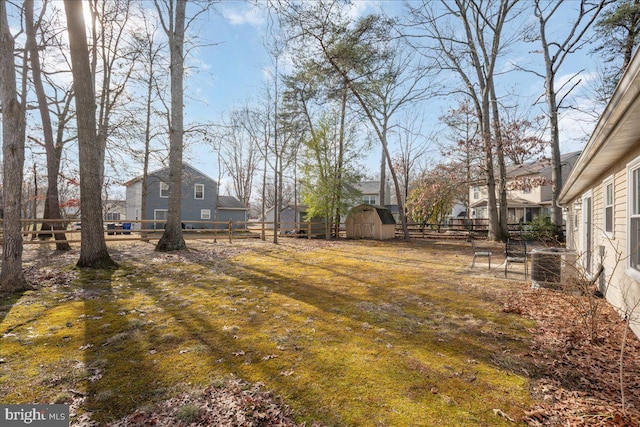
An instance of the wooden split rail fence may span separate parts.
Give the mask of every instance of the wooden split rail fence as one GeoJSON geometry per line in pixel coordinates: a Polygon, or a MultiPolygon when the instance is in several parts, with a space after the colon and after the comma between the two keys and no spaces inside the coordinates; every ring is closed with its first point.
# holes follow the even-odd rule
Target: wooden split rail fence
{"type": "MultiPolygon", "coordinates": [[[[186,240],[211,239],[227,239],[231,242],[236,239],[242,239],[259,238],[263,240],[273,236],[274,222],[242,222],[229,220],[228,222],[220,221],[188,221],[183,223],[183,235],[186,240]]],[[[56,235],[70,243],[81,243],[82,224],[78,221],[69,220],[35,219],[22,219],[23,228],[22,232],[24,244],[38,244],[55,243],[56,235]],[[47,225],[44,230],[43,224],[47,225]]],[[[161,237],[166,221],[150,220],[127,220],[120,222],[104,221],[105,241],[144,240],[157,240],[161,237]]],[[[324,223],[312,222],[281,222],[279,226],[279,236],[307,238],[318,237],[318,228],[324,229],[324,223]]],[[[3,230],[0,226],[0,242],[3,237],[3,230]]]]}

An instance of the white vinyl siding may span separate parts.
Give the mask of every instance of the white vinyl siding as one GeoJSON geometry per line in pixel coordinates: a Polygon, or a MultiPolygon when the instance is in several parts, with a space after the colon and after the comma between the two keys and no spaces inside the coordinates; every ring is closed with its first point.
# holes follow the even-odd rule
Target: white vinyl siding
{"type": "Polygon", "coordinates": [[[629,202],[629,233],[628,237],[629,253],[629,267],[640,272],[640,184],[640,158],[630,165],[628,170],[629,192],[628,198],[629,202]]]}

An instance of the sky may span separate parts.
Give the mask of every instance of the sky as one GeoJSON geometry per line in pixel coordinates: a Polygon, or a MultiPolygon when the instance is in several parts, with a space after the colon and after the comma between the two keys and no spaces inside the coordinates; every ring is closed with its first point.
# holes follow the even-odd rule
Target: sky
{"type": "MultiPolygon", "coordinates": [[[[249,1],[228,0],[215,3],[213,10],[200,17],[193,28],[199,39],[199,47],[190,51],[185,81],[187,92],[185,100],[185,122],[219,123],[223,114],[241,106],[258,100],[266,84],[270,84],[272,63],[265,46],[265,35],[267,31],[267,16],[263,8],[249,1]]],[[[529,53],[538,46],[519,44],[509,49],[501,60],[499,67],[500,90],[516,93],[517,102],[539,114],[544,111],[539,106],[531,107],[543,90],[543,80],[530,74],[514,72],[514,64],[540,69],[541,57],[529,53]]],[[[568,110],[563,113],[561,124],[562,152],[580,150],[595,124],[595,119],[575,110],[568,110]]],[[[558,78],[559,85],[577,71],[581,71],[581,86],[573,93],[583,97],[600,59],[589,54],[591,48],[585,48],[570,58],[560,71],[558,78]]],[[[424,110],[425,122],[424,134],[444,135],[446,131],[438,118],[450,108],[455,107],[450,96],[428,101],[424,110]]],[[[210,146],[196,145],[185,157],[193,166],[215,179],[219,177],[217,156],[210,146]]],[[[400,1],[353,0],[350,12],[353,19],[383,10],[391,14],[401,14],[404,10],[400,1]]],[[[378,174],[380,155],[378,145],[374,143],[371,149],[363,155],[366,169],[373,178],[378,174]]],[[[141,165],[131,165],[124,180],[129,179],[141,173],[141,165]]],[[[561,15],[552,31],[566,30],[566,23],[561,15]]],[[[522,25],[532,22],[533,16],[520,16],[522,25]]],[[[229,182],[229,178],[222,178],[221,187],[224,193],[229,182]]],[[[437,147],[434,143],[432,154],[435,162],[439,156],[437,147]]],[[[577,101],[584,106],[590,102],[587,96],[577,101]]],[[[565,2],[570,9],[578,2],[565,2]]]]}
{"type": "MultiPolygon", "coordinates": [[[[216,10],[207,16],[207,21],[200,29],[200,37],[214,44],[198,51],[197,63],[205,66],[206,70],[195,75],[189,90],[195,90],[193,96],[200,101],[186,108],[186,121],[190,118],[206,120],[213,120],[234,109],[257,100],[266,85],[271,84],[273,63],[265,45],[265,37],[267,33],[267,17],[263,9],[244,1],[226,1],[216,6],[216,10]]],[[[218,173],[215,153],[206,147],[201,147],[196,150],[195,167],[217,179],[218,173]]],[[[352,16],[356,17],[379,10],[381,2],[397,8],[399,1],[382,2],[359,0],[354,2],[352,9],[352,16]]],[[[370,167],[378,163],[379,154],[373,152],[367,162],[370,167]]],[[[286,64],[278,66],[286,69],[286,64]]]]}
{"type": "MultiPolygon", "coordinates": [[[[247,2],[237,1],[226,1],[216,6],[216,11],[209,14],[200,29],[200,37],[214,44],[198,51],[195,59],[201,69],[189,77],[187,83],[196,101],[186,107],[187,119],[216,120],[225,112],[255,99],[269,79],[271,61],[264,45],[264,39],[267,25],[265,13],[259,8],[247,2]]],[[[498,78],[504,89],[518,94],[519,100],[526,108],[530,107],[535,114],[542,114],[542,106],[531,106],[543,91],[543,81],[533,75],[513,72],[513,64],[541,69],[541,56],[531,56],[529,52],[538,46],[520,45],[509,50],[502,61],[500,72],[511,70],[498,78]]],[[[575,110],[563,111],[561,122],[562,152],[581,150],[595,123],[595,118],[575,110]]],[[[558,78],[558,87],[577,71],[581,71],[581,84],[574,93],[579,97],[586,96],[586,89],[594,74],[598,58],[590,55],[590,48],[585,48],[570,58],[560,71],[558,78]]],[[[376,12],[381,8],[398,14],[402,10],[400,1],[374,1],[354,0],[351,15],[357,17],[376,12]]],[[[453,106],[450,98],[436,100],[430,103],[429,110],[425,112],[428,119],[426,133],[436,132],[442,134],[444,126],[436,119],[453,106]]],[[[215,178],[218,174],[215,153],[207,147],[199,147],[195,152],[194,166],[215,178]]],[[[367,156],[365,165],[374,177],[378,172],[379,150],[375,144],[367,156]]],[[[561,18],[557,22],[557,29],[561,31],[566,24],[561,18]]],[[[590,103],[587,97],[577,101],[583,105],[590,103]]],[[[434,144],[433,156],[438,156],[437,148],[434,144]]],[[[523,17],[524,22],[534,17],[523,17]]]]}

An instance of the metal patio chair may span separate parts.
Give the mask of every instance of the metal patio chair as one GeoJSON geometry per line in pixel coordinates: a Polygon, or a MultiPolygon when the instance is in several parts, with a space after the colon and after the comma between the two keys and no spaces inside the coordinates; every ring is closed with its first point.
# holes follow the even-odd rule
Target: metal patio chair
{"type": "Polygon", "coordinates": [[[505,278],[507,277],[507,273],[508,267],[510,263],[520,263],[524,265],[524,269],[525,279],[526,280],[528,276],[528,258],[526,242],[522,240],[518,240],[508,239],[505,245],[505,278]]]}
{"type": "Polygon", "coordinates": [[[490,250],[476,247],[475,241],[473,238],[471,241],[473,253],[473,259],[471,268],[473,268],[475,265],[476,258],[481,257],[486,257],[488,260],[488,268],[490,271],[491,267],[491,261],[492,253],[490,250]]]}

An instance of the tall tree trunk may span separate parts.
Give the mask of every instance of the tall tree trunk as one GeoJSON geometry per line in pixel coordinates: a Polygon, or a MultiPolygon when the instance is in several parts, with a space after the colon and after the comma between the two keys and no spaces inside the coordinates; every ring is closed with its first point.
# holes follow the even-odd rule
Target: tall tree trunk
{"type": "Polygon", "coordinates": [[[552,173],[551,177],[552,181],[552,222],[557,226],[561,226],[563,221],[562,214],[562,209],[558,203],[559,197],[563,186],[562,177],[562,170],[559,135],[558,108],[556,101],[556,95],[553,86],[553,82],[548,80],[547,83],[547,100],[549,111],[550,125],[552,140],[551,144],[552,166],[552,173]]]}
{"type": "Polygon", "coordinates": [[[508,222],[508,213],[507,190],[506,185],[507,177],[503,144],[500,118],[499,113],[498,103],[492,78],[489,83],[492,109],[493,127],[497,161],[498,161],[498,170],[499,174],[498,181],[499,209],[499,234],[498,236],[499,240],[505,240],[509,237],[508,222]]]}
{"type": "Polygon", "coordinates": [[[348,94],[348,89],[345,82],[343,89],[341,104],[340,129],[339,144],[339,150],[337,162],[336,181],[336,187],[335,191],[336,195],[335,212],[336,212],[334,229],[336,239],[340,237],[341,205],[342,201],[343,185],[342,181],[343,177],[344,161],[345,143],[346,117],[348,94]]]}
{"type": "MultiPolygon", "coordinates": [[[[279,97],[278,88],[278,57],[276,54],[275,59],[275,80],[274,115],[274,152],[275,156],[274,165],[274,229],[273,243],[278,245],[280,222],[281,196],[282,184],[279,180],[280,175],[279,171],[282,166],[282,160],[280,151],[278,145],[278,138],[279,134],[278,129],[278,95],[279,97]]],[[[294,215],[294,228],[299,213],[295,210],[294,215]]]]}
{"type": "Polygon", "coordinates": [[[155,249],[159,251],[171,251],[187,249],[181,226],[181,212],[183,140],[183,118],[183,105],[184,91],[183,87],[184,67],[184,36],[185,30],[186,0],[177,0],[175,10],[175,20],[167,32],[169,42],[171,63],[170,67],[171,81],[171,116],[169,164],[169,201],[168,218],[164,232],[155,249]]]}
{"type": "Polygon", "coordinates": [[[557,226],[561,226],[563,221],[561,208],[557,202],[559,199],[563,184],[562,179],[562,167],[560,159],[560,149],[558,108],[555,87],[555,74],[552,61],[549,55],[549,51],[547,42],[544,31],[541,36],[544,51],[546,72],[545,77],[545,82],[546,98],[550,123],[551,143],[552,171],[551,180],[552,178],[552,197],[551,218],[553,223],[557,226]]]}
{"type": "Polygon", "coordinates": [[[386,161],[387,163],[386,154],[387,150],[386,147],[382,147],[381,153],[380,164],[380,175],[379,190],[379,194],[380,200],[378,201],[378,205],[383,206],[385,205],[386,193],[386,161]]]}
{"type": "Polygon", "coordinates": [[[101,171],[103,166],[99,164],[101,156],[96,133],[96,110],[94,90],[92,80],[82,3],[74,0],[65,0],[64,4],[67,17],[73,79],[73,85],[76,98],[78,144],[79,158],[82,225],[80,256],[76,267],[83,268],[113,268],[118,266],[109,255],[104,236],[101,197],[101,171]]]}
{"type": "Polygon", "coordinates": [[[2,267],[0,273],[0,291],[7,292],[14,292],[29,288],[22,267],[23,245],[20,216],[21,212],[24,157],[24,135],[25,121],[23,107],[17,98],[16,76],[14,62],[14,40],[9,27],[5,0],[0,0],[0,101],[2,105],[2,118],[4,193],[4,234],[2,258],[2,267]]]}
{"type": "Polygon", "coordinates": [[[558,118],[558,112],[561,102],[573,88],[558,101],[555,86],[555,78],[566,57],[580,48],[583,38],[603,8],[608,2],[604,0],[593,2],[583,0],[579,1],[579,15],[572,21],[570,17],[563,17],[569,30],[565,40],[547,40],[547,27],[549,21],[560,8],[556,7],[547,8],[546,3],[539,0],[534,0],[534,14],[539,23],[539,35],[545,66],[545,94],[550,122],[552,165],[552,220],[560,234],[560,239],[564,238],[561,227],[563,222],[562,209],[558,204],[559,196],[563,187],[558,118]]]}
{"type": "MultiPolygon", "coordinates": [[[[151,134],[151,108],[152,86],[151,78],[148,83],[146,106],[145,136],[144,147],[143,170],[141,196],[141,204],[140,211],[141,229],[146,229],[147,225],[144,221],[146,220],[147,198],[148,191],[147,187],[148,179],[150,154],[151,134]]],[[[142,237],[146,238],[147,233],[143,232],[142,237]]]]}
{"type": "Polygon", "coordinates": [[[485,159],[485,172],[487,184],[488,198],[488,238],[491,240],[501,240],[497,205],[494,158],[492,148],[493,144],[491,132],[490,113],[489,97],[486,87],[484,87],[482,97],[482,107],[479,119],[480,119],[482,130],[482,138],[484,147],[485,159]]]}
{"type": "MultiPolygon", "coordinates": [[[[41,119],[46,156],[47,174],[47,193],[43,215],[43,219],[59,220],[62,218],[60,208],[58,188],[58,179],[62,149],[57,150],[54,140],[53,129],[50,116],[47,99],[43,83],[39,51],[36,41],[36,30],[34,26],[33,11],[34,7],[33,0],[25,0],[25,10],[27,45],[30,59],[34,89],[36,94],[41,119]]],[[[60,232],[65,229],[61,221],[54,221],[50,224],[43,221],[41,231],[55,230],[54,236],[57,251],[67,251],[71,249],[64,233],[60,232]]]]}

